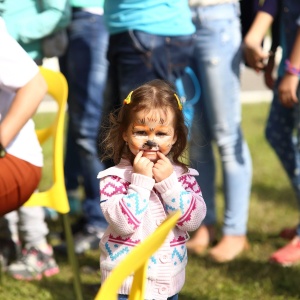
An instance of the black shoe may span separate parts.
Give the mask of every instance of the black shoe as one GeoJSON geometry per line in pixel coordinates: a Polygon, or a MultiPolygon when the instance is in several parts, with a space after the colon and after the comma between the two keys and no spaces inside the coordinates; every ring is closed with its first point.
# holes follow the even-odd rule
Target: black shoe
{"type": "Polygon", "coordinates": [[[11,263],[19,258],[21,254],[21,243],[19,242],[14,242],[13,240],[9,239],[4,239],[0,238],[0,257],[1,265],[3,270],[6,271],[7,268],[11,263]]]}

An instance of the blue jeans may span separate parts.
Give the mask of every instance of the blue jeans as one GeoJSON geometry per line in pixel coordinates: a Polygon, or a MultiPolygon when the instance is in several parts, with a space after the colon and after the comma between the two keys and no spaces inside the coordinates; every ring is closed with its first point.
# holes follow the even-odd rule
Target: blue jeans
{"type": "Polygon", "coordinates": [[[155,35],[139,31],[132,30],[119,34],[115,34],[110,36],[108,53],[109,67],[105,97],[106,111],[108,112],[119,106],[126,97],[130,91],[148,81],[159,78],[175,83],[175,79],[182,75],[185,68],[188,64],[192,54],[194,42],[193,35],[177,36],[170,37],[155,35]]]}
{"type": "Polygon", "coordinates": [[[192,126],[190,148],[191,166],[197,169],[201,175],[196,177],[202,190],[207,207],[207,214],[203,224],[211,225],[216,223],[215,191],[215,159],[212,144],[215,140],[221,158],[223,178],[225,205],[223,235],[246,235],[247,226],[252,173],[252,166],[250,154],[242,133],[241,126],[240,84],[239,80],[241,57],[241,32],[239,16],[239,4],[229,4],[215,5],[204,7],[198,7],[193,11],[195,24],[197,28],[197,36],[194,56],[193,67],[198,75],[202,91],[201,100],[195,105],[195,114],[192,126]]]}
{"type": "MultiPolygon", "coordinates": [[[[297,198],[299,207],[300,207],[300,152],[297,146],[297,142],[294,136],[294,131],[299,121],[299,112],[298,107],[292,108],[287,108],[282,105],[279,100],[278,90],[277,88],[282,78],[279,78],[276,85],[267,123],[266,130],[266,137],[279,159],[290,180],[297,198]]],[[[297,228],[297,235],[300,236],[300,222],[297,228]]],[[[300,84],[297,91],[297,96],[300,97],[300,84]]]]}
{"type": "MultiPolygon", "coordinates": [[[[128,299],[128,295],[120,295],[120,293],[118,296],[118,300],[126,300],[128,299]]],[[[175,295],[167,298],[167,300],[178,300],[179,298],[178,299],[178,294],[175,295]]]]}
{"type": "Polygon", "coordinates": [[[107,224],[100,207],[98,172],[104,169],[104,165],[99,161],[97,150],[97,140],[99,127],[101,122],[103,107],[103,93],[106,81],[107,65],[106,55],[108,40],[108,33],[105,28],[103,16],[90,13],[76,8],[73,12],[72,22],[68,29],[69,37],[69,45],[66,54],[60,58],[60,67],[67,79],[69,87],[68,108],[69,117],[68,122],[67,140],[65,162],[65,172],[66,186],[67,190],[76,189],[79,184],[78,179],[79,175],[83,180],[85,196],[83,203],[83,207],[84,215],[87,221],[87,226],[97,228],[106,228],[107,224]]]}

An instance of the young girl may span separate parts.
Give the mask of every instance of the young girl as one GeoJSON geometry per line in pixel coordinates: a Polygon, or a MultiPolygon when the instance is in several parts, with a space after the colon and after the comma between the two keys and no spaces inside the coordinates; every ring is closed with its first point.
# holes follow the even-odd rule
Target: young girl
{"type": "MultiPolygon", "coordinates": [[[[131,249],[141,242],[157,228],[171,211],[180,210],[182,215],[162,246],[150,259],[148,269],[145,299],[163,299],[176,300],[185,280],[185,268],[187,261],[187,254],[185,244],[189,237],[187,231],[194,231],[199,227],[206,213],[206,206],[203,200],[200,188],[193,175],[198,175],[197,171],[188,168],[184,163],[180,161],[180,157],[186,148],[187,140],[187,130],[182,112],[182,105],[170,84],[161,80],[154,80],[141,86],[130,93],[116,116],[111,114],[111,124],[104,142],[104,158],[112,158],[117,165],[99,173],[101,199],[100,204],[109,225],[100,242],[101,253],[100,262],[102,282],[106,279],[114,267],[122,260],[131,249]]],[[[132,282],[132,277],[128,277],[119,290],[119,300],[128,298],[132,282]]]]}
{"type": "Polygon", "coordinates": [[[55,261],[52,248],[47,242],[48,226],[44,219],[44,212],[42,207],[26,207],[22,206],[30,197],[38,187],[42,175],[43,157],[42,149],[36,136],[34,123],[31,119],[47,92],[47,85],[36,64],[22,48],[7,32],[4,20],[0,17],[0,113],[1,117],[0,134],[0,182],[0,258],[3,262],[2,265],[9,275],[18,280],[40,280],[44,275],[51,276],[60,271],[55,261]],[[16,257],[21,244],[20,239],[21,235],[24,248],[20,257],[14,263],[10,264],[16,257]]]}

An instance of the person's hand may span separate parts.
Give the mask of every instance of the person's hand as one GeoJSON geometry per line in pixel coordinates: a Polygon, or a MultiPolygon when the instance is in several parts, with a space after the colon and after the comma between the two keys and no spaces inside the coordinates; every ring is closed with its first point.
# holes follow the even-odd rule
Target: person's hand
{"type": "Polygon", "coordinates": [[[249,67],[253,68],[256,72],[258,72],[264,69],[265,65],[264,60],[268,58],[269,54],[264,52],[260,44],[259,45],[251,44],[250,42],[248,43],[245,41],[243,45],[244,58],[249,67]]]}
{"type": "Polygon", "coordinates": [[[143,151],[140,151],[136,156],[133,162],[133,172],[136,173],[147,176],[152,178],[153,176],[152,169],[154,165],[153,161],[152,163],[148,158],[141,156],[143,155],[143,151]]]}
{"type": "Polygon", "coordinates": [[[274,86],[275,82],[275,80],[273,77],[273,72],[275,64],[275,55],[273,54],[272,53],[269,57],[268,62],[264,70],[264,80],[267,87],[272,90],[274,86]]]}
{"type": "Polygon", "coordinates": [[[273,21],[273,16],[263,11],[258,11],[245,37],[244,36],[243,44],[244,58],[249,67],[253,68],[254,70],[258,72],[264,69],[266,64],[264,60],[268,58],[269,54],[263,51],[262,44],[264,38],[269,28],[273,21]]]}
{"type": "Polygon", "coordinates": [[[297,102],[298,104],[298,99],[296,93],[299,82],[299,80],[298,76],[286,73],[282,80],[281,81],[278,88],[279,98],[282,105],[289,108],[293,107],[297,102]]]}
{"type": "Polygon", "coordinates": [[[161,152],[157,152],[157,153],[159,157],[158,161],[154,164],[153,171],[153,175],[156,182],[159,182],[165,179],[170,176],[173,172],[173,166],[169,159],[163,154],[161,152]]]}

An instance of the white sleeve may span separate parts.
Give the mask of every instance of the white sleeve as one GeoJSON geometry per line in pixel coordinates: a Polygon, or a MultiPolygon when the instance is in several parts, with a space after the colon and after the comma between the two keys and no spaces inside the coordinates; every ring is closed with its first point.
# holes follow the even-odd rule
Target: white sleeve
{"type": "Polygon", "coordinates": [[[23,49],[8,33],[5,26],[4,20],[0,17],[0,85],[1,89],[10,91],[14,91],[23,86],[27,83],[37,74],[39,70],[37,65],[23,49]]]}

